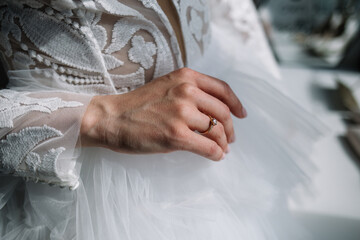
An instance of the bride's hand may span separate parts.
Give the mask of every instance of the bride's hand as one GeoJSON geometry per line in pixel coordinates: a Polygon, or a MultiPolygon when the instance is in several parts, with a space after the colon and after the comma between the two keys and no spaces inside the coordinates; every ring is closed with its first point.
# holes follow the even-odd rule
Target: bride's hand
{"type": "Polygon", "coordinates": [[[91,101],[83,117],[81,129],[81,138],[83,146],[99,146],[106,147],[119,152],[130,153],[164,153],[179,150],[190,151],[213,160],[219,160],[223,158],[228,150],[228,144],[234,141],[235,137],[230,112],[240,118],[246,117],[246,112],[239,100],[228,85],[224,82],[189,69],[183,68],[155,80],[129,93],[118,95],[95,96],[91,101]],[[200,134],[194,131],[203,132],[209,128],[209,115],[217,119],[218,123],[211,131],[205,134],[200,134]]]}

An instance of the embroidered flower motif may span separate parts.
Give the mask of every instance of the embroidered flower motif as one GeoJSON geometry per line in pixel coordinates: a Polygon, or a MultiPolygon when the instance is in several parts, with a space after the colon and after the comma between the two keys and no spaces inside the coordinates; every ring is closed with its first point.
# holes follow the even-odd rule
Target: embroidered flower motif
{"type": "Polygon", "coordinates": [[[15,22],[15,18],[20,18],[23,7],[23,5],[29,6],[35,9],[40,8],[44,5],[34,0],[19,0],[17,1],[11,1],[7,2],[7,1],[1,3],[0,6],[8,4],[8,8],[0,9],[0,21],[1,25],[0,38],[0,44],[5,50],[5,55],[9,57],[13,54],[13,51],[10,43],[9,36],[10,33],[19,43],[21,40],[21,30],[15,22]]]}
{"type": "MultiPolygon", "coordinates": [[[[7,134],[6,138],[0,141],[0,147],[1,170],[6,172],[10,172],[20,170],[19,168],[22,162],[28,157],[27,164],[33,170],[41,166],[40,155],[30,151],[42,142],[49,139],[64,136],[59,130],[45,125],[41,127],[31,127],[25,128],[16,133],[7,134]]],[[[48,167],[48,174],[56,172],[54,167],[48,167]]],[[[56,165],[50,164],[54,166],[56,165]]]]}
{"type": "MultiPolygon", "coordinates": [[[[106,46],[107,40],[107,36],[106,29],[102,26],[98,24],[101,19],[101,13],[97,13],[90,11],[84,11],[84,16],[89,24],[88,26],[82,26],[81,28],[82,32],[86,35],[93,35],[95,38],[98,46],[101,51],[103,51],[105,46],[106,46]]],[[[111,70],[119,67],[124,65],[124,62],[109,54],[103,54],[106,69],[111,70]]]]}
{"type": "Polygon", "coordinates": [[[203,21],[202,19],[194,9],[192,9],[190,14],[191,18],[189,25],[191,33],[196,37],[194,38],[198,41],[201,41],[202,37],[203,21]]]}
{"type": "Polygon", "coordinates": [[[135,63],[140,63],[142,67],[146,69],[150,69],[153,66],[154,62],[153,56],[156,54],[156,47],[154,43],[150,42],[145,42],[144,38],[141,36],[134,36],[132,39],[131,44],[132,42],[132,48],[128,51],[128,55],[130,60],[135,63]]]}
{"type": "Polygon", "coordinates": [[[69,173],[68,175],[64,176],[62,172],[57,167],[57,161],[61,153],[62,153],[66,150],[64,147],[52,148],[47,151],[34,152],[36,147],[40,144],[54,138],[62,137],[63,135],[60,131],[46,125],[35,127],[28,127],[16,132],[8,134],[5,139],[0,140],[0,172],[15,174],[15,176],[23,177],[34,180],[35,182],[40,181],[52,184],[58,184],[62,186],[68,186],[72,189],[74,189],[79,185],[78,178],[74,175],[69,173]]]}

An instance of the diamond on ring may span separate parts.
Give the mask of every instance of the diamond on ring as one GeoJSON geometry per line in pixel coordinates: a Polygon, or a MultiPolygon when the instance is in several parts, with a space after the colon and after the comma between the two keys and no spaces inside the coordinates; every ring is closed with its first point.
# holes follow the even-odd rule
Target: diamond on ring
{"type": "Polygon", "coordinates": [[[216,126],[218,122],[217,119],[214,118],[209,115],[208,116],[210,119],[209,126],[207,130],[203,132],[200,132],[200,134],[205,134],[210,132],[214,125],[215,126],[216,126]]]}
{"type": "Polygon", "coordinates": [[[211,118],[211,124],[214,126],[216,126],[218,122],[217,123],[217,119],[213,118],[211,118]]]}

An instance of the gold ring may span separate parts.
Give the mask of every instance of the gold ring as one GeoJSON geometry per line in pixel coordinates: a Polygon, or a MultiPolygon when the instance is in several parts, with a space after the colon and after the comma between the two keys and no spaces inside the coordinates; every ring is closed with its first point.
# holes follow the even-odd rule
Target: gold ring
{"type": "Polygon", "coordinates": [[[209,115],[208,116],[210,119],[209,126],[207,130],[203,132],[200,132],[200,134],[205,134],[210,132],[213,127],[217,125],[218,121],[217,123],[217,119],[214,118],[209,115]]]}

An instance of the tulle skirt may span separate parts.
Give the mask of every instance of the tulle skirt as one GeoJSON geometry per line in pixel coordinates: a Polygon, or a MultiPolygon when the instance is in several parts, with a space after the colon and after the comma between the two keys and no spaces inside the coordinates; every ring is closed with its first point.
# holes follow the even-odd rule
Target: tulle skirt
{"type": "Polygon", "coordinates": [[[119,154],[106,149],[96,148],[83,149],[80,157],[82,162],[81,183],[78,189],[74,191],[24,181],[18,178],[7,176],[0,176],[0,239],[76,239],[96,240],[100,239],[143,240],[167,240],[178,239],[185,240],[284,239],[310,239],[292,219],[287,207],[287,201],[294,187],[309,181],[307,170],[312,168],[309,159],[312,144],[321,132],[321,125],[311,116],[261,78],[251,76],[240,69],[239,63],[224,52],[218,53],[222,43],[215,36],[209,50],[194,68],[202,72],[227,81],[245,105],[249,116],[244,120],[234,119],[236,142],[230,146],[231,150],[222,162],[213,162],[188,152],[177,152],[169,154],[137,155],[119,154]]]}

